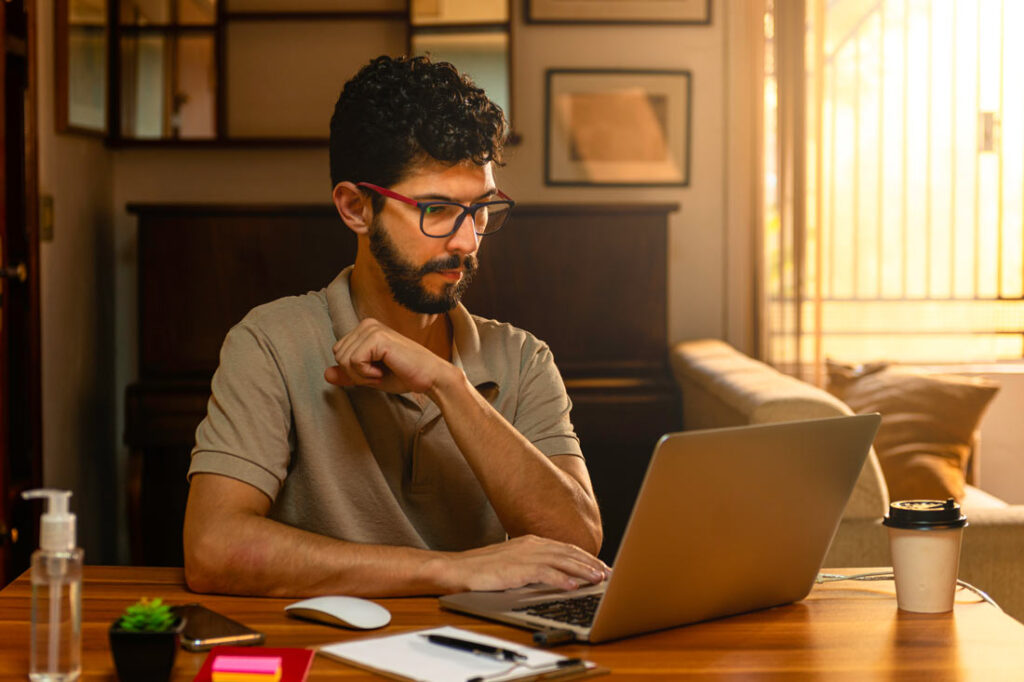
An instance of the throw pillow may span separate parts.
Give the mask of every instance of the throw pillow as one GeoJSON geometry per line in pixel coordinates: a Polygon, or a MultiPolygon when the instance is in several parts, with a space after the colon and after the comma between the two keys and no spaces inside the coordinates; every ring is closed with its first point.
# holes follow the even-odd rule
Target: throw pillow
{"type": "Polygon", "coordinates": [[[998,390],[998,383],[984,379],[952,375],[926,373],[879,363],[855,367],[828,361],[829,390],[857,413],[879,412],[883,417],[874,445],[886,482],[891,500],[964,498],[965,474],[973,434],[987,406],[998,390]]]}

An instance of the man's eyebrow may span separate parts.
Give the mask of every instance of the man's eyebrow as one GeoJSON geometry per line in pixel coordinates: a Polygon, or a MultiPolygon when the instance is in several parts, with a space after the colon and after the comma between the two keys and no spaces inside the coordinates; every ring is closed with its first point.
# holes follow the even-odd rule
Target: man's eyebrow
{"type": "MultiPolygon", "coordinates": [[[[433,193],[429,194],[415,195],[411,198],[421,201],[443,201],[457,203],[461,203],[457,199],[441,194],[433,193]]],[[[497,187],[492,187],[477,197],[473,199],[471,203],[475,203],[488,198],[492,197],[498,193],[497,187]]]]}

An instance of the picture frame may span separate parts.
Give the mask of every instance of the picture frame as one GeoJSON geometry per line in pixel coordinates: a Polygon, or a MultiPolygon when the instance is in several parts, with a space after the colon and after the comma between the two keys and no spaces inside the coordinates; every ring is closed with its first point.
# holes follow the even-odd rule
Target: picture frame
{"type": "Polygon", "coordinates": [[[571,23],[575,24],[602,23],[710,25],[711,20],[711,0],[631,0],[627,3],[620,0],[526,0],[525,10],[527,23],[571,23]]]}
{"type": "Polygon", "coordinates": [[[223,0],[227,14],[279,14],[283,12],[292,13],[386,13],[390,12],[409,13],[409,0],[345,0],[341,3],[337,0],[289,0],[285,2],[278,0],[223,0]]]}
{"type": "Polygon", "coordinates": [[[690,134],[692,73],[687,70],[564,69],[549,69],[546,73],[545,121],[545,184],[556,186],[688,186],[690,181],[690,134]]]}

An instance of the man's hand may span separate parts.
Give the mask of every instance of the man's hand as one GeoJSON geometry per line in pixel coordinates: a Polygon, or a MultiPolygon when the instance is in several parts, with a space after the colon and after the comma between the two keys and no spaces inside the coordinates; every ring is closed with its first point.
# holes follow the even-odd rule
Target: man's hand
{"type": "Polygon", "coordinates": [[[449,592],[476,590],[491,591],[520,587],[533,583],[543,583],[566,590],[574,590],[583,585],[601,582],[610,576],[611,569],[598,558],[573,545],[527,534],[504,542],[445,556],[438,582],[449,592]]]}
{"type": "Polygon", "coordinates": [[[340,386],[366,386],[392,393],[425,393],[436,385],[442,373],[449,369],[450,365],[426,348],[372,318],[361,320],[357,328],[335,343],[332,349],[337,365],[326,369],[324,375],[327,382],[340,386]]]}

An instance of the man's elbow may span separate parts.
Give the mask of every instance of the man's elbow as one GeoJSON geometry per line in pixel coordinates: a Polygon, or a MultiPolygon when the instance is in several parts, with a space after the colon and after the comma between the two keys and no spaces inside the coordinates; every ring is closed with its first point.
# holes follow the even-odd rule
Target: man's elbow
{"type": "Polygon", "coordinates": [[[550,537],[570,543],[597,557],[603,542],[603,528],[600,513],[595,503],[580,511],[578,519],[569,526],[562,525],[560,532],[551,534],[550,537]]]}
{"type": "Polygon", "coordinates": [[[223,545],[210,537],[211,533],[204,533],[190,532],[187,528],[184,537],[184,578],[189,589],[198,593],[209,593],[223,591],[218,589],[223,573],[224,562],[221,555],[224,551],[223,545]]]}
{"type": "Polygon", "coordinates": [[[597,556],[603,544],[603,528],[599,513],[595,513],[594,518],[586,522],[586,529],[589,540],[588,546],[582,547],[596,557],[597,556]]]}
{"type": "Polygon", "coordinates": [[[190,590],[199,593],[239,594],[244,588],[245,581],[239,571],[242,567],[250,567],[254,559],[250,552],[244,551],[244,541],[239,545],[239,539],[244,536],[243,532],[225,519],[218,523],[197,528],[187,523],[184,534],[184,573],[185,581],[190,590]]]}
{"type": "Polygon", "coordinates": [[[603,528],[599,508],[593,498],[588,498],[579,505],[577,518],[568,525],[562,524],[560,531],[550,534],[550,537],[571,543],[597,557],[603,542],[603,528]]]}

